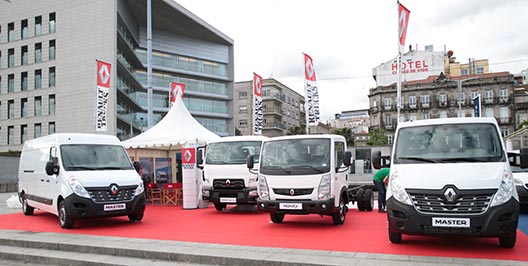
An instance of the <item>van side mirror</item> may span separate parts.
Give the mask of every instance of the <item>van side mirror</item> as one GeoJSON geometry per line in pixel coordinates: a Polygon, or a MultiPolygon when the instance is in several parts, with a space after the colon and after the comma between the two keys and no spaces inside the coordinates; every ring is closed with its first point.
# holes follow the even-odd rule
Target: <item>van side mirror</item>
{"type": "Polygon", "coordinates": [[[349,166],[351,165],[352,161],[352,153],[349,151],[345,151],[344,153],[344,157],[343,164],[348,167],[349,166]]]}
{"type": "Polygon", "coordinates": [[[46,164],[45,168],[47,175],[58,175],[60,167],[52,161],[48,161],[46,164]]]}
{"type": "Polygon", "coordinates": [[[520,151],[520,167],[524,169],[524,168],[528,168],[528,148],[522,148],[520,151]]]}
{"type": "Polygon", "coordinates": [[[383,156],[381,155],[381,151],[377,151],[372,153],[372,165],[375,169],[388,168],[390,167],[390,155],[388,156],[383,156]]]}
{"type": "Polygon", "coordinates": [[[204,162],[205,150],[206,146],[199,146],[201,147],[197,147],[196,162],[198,168],[202,169],[205,167],[203,166],[204,162]]]}
{"type": "Polygon", "coordinates": [[[246,164],[248,169],[253,169],[254,167],[254,157],[251,155],[249,155],[246,159],[246,164]]]}
{"type": "Polygon", "coordinates": [[[141,166],[139,162],[138,161],[134,161],[136,162],[133,162],[133,166],[135,170],[139,173],[141,169],[141,166]]]}

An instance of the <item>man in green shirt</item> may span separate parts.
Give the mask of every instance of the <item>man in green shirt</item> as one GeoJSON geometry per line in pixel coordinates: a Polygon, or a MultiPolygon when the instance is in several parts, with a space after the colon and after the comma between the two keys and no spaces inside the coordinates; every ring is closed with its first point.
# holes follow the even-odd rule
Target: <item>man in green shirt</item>
{"type": "Polygon", "coordinates": [[[383,213],[387,211],[385,209],[386,205],[386,189],[385,184],[387,183],[389,174],[390,172],[390,168],[383,168],[374,174],[373,178],[373,182],[376,187],[378,191],[378,212],[379,212],[383,213]]]}

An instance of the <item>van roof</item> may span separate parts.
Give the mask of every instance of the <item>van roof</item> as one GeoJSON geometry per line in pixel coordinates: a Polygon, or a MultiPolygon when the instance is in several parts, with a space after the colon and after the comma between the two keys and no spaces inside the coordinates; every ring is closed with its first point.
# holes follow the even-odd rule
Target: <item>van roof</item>
{"type": "Polygon", "coordinates": [[[449,124],[455,124],[478,123],[488,123],[497,124],[496,119],[492,117],[455,117],[451,118],[441,118],[429,119],[413,121],[407,121],[398,123],[398,128],[418,126],[428,125],[449,124]]]}
{"type": "Polygon", "coordinates": [[[24,144],[25,147],[31,146],[33,147],[50,145],[65,144],[102,144],[117,145],[121,145],[120,140],[116,136],[110,135],[100,134],[78,133],[58,133],[49,135],[26,141],[24,144]]]}
{"type": "Polygon", "coordinates": [[[265,136],[247,135],[245,136],[229,136],[220,138],[214,141],[212,141],[208,144],[219,142],[227,142],[246,141],[263,141],[268,139],[269,138],[265,136]]]}
{"type": "Polygon", "coordinates": [[[346,142],[346,140],[343,136],[335,134],[313,134],[307,135],[309,134],[306,134],[302,135],[291,135],[275,137],[268,139],[268,141],[280,140],[291,139],[302,139],[319,138],[324,139],[341,140],[346,142]]]}

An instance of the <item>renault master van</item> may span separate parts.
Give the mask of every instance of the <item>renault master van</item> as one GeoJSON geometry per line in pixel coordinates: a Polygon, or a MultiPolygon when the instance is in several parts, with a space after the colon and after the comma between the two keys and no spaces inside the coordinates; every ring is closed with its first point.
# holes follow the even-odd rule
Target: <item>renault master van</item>
{"type": "Polygon", "coordinates": [[[133,166],[124,148],[117,137],[106,135],[69,133],[46,136],[26,141],[22,151],[19,167],[19,189],[18,193],[25,215],[32,215],[36,208],[57,215],[61,228],[72,228],[76,219],[88,217],[128,216],[129,220],[135,222],[142,220],[145,207],[145,200],[143,183],[137,171],[133,166]]]}
{"type": "MultiPolygon", "coordinates": [[[[398,123],[394,139],[394,143],[390,160],[390,171],[387,197],[388,236],[392,243],[401,243],[403,234],[416,235],[450,235],[484,237],[497,237],[500,247],[511,248],[515,245],[517,226],[519,215],[519,199],[514,183],[511,169],[497,122],[494,118],[456,118],[432,119],[398,123]]],[[[384,160],[378,151],[373,157],[374,168],[388,166],[381,164],[384,160]]]]}

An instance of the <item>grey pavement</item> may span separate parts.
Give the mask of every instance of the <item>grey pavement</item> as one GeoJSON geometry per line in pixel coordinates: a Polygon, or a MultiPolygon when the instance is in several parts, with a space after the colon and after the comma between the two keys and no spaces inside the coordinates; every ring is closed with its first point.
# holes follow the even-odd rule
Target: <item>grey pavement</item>
{"type": "MultiPolygon", "coordinates": [[[[37,263],[59,265],[73,265],[72,257],[85,258],[87,262],[81,265],[142,265],[146,264],[159,265],[278,265],[282,266],[319,265],[354,265],[369,266],[390,265],[394,266],[415,265],[437,266],[442,265],[514,265],[527,265],[528,262],[476,259],[415,256],[317,250],[260,247],[173,241],[71,234],[71,230],[66,234],[56,233],[7,230],[0,230],[0,263],[5,261],[7,265],[42,265],[37,263]],[[108,259],[105,264],[95,259],[96,255],[108,259]],[[52,259],[45,256],[62,257],[58,259],[52,259]],[[152,249],[157,246],[157,250],[152,249]]],[[[6,200],[17,193],[0,193],[0,214],[20,212],[20,209],[7,209],[6,200]]]]}

